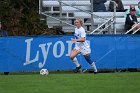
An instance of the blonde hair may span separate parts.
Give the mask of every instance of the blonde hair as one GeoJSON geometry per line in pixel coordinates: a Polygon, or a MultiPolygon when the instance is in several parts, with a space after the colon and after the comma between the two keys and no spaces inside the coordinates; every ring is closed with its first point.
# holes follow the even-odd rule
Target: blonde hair
{"type": "Polygon", "coordinates": [[[82,27],[84,24],[83,20],[79,18],[76,18],[75,22],[77,19],[80,23],[82,27]]]}

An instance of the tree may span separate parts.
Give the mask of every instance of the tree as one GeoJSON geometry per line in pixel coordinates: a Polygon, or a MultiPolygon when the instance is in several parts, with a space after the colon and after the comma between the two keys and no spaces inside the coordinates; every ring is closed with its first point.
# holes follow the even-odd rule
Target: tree
{"type": "Polygon", "coordinates": [[[50,29],[48,29],[46,25],[41,23],[40,20],[40,15],[38,13],[38,0],[1,0],[0,3],[0,20],[2,21],[3,29],[8,31],[9,35],[21,35],[19,36],[24,35],[40,35],[44,33],[45,32],[47,32],[47,34],[51,34],[55,31],[50,31],[50,29]]]}

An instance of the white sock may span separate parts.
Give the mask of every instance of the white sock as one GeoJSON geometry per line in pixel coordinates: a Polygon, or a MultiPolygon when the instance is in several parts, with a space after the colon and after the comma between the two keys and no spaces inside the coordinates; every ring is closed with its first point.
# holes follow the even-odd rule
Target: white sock
{"type": "Polygon", "coordinates": [[[81,66],[80,65],[76,57],[72,60],[73,62],[76,66],[77,67],[81,66]]]}
{"type": "Polygon", "coordinates": [[[97,72],[97,69],[94,61],[91,65],[91,66],[94,70],[94,72],[97,72]]]}

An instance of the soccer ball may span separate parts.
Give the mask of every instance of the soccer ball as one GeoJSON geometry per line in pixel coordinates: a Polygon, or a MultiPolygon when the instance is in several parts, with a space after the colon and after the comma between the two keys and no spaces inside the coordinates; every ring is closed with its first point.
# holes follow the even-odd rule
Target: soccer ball
{"type": "Polygon", "coordinates": [[[40,75],[48,75],[49,73],[47,69],[41,69],[40,71],[40,75]]]}

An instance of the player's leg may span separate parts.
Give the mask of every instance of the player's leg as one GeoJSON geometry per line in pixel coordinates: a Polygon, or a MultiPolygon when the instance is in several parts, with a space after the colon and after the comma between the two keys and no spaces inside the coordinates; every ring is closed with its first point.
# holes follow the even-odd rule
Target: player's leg
{"type": "Polygon", "coordinates": [[[80,52],[79,50],[75,49],[73,49],[70,55],[70,57],[73,62],[76,66],[75,72],[78,72],[81,68],[81,66],[78,61],[76,57],[80,52]]]}
{"type": "Polygon", "coordinates": [[[80,65],[76,57],[79,53],[79,51],[75,49],[73,49],[70,55],[70,57],[73,62],[76,66],[77,67],[81,66],[80,65]]]}
{"type": "Polygon", "coordinates": [[[92,60],[90,54],[85,54],[87,55],[83,55],[85,59],[91,66],[94,71],[94,73],[97,73],[97,68],[94,61],[92,60]]]}
{"type": "Polygon", "coordinates": [[[90,53],[91,53],[91,49],[88,47],[84,47],[81,51],[81,52],[85,59],[91,66],[91,67],[94,71],[94,73],[97,73],[97,69],[95,63],[91,58],[90,53]]]}

